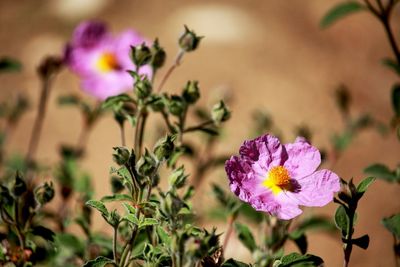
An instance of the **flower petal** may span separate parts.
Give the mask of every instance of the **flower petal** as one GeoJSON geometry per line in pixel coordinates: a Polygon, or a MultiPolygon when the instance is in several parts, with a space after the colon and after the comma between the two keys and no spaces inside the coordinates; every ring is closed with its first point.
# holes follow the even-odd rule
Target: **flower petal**
{"type": "Polygon", "coordinates": [[[300,205],[314,207],[321,207],[327,204],[333,200],[334,193],[340,191],[340,180],[338,176],[334,173],[328,170],[320,170],[306,177],[297,180],[300,187],[297,193],[288,192],[292,197],[297,199],[300,205]]]}
{"type": "Polygon", "coordinates": [[[311,145],[302,137],[298,137],[294,143],[285,144],[284,146],[287,152],[288,157],[284,164],[284,167],[287,168],[292,178],[299,178],[307,176],[311,174],[318,168],[321,163],[321,157],[320,153],[317,148],[311,145]]]}
{"type": "Polygon", "coordinates": [[[274,136],[267,134],[259,137],[255,139],[245,141],[240,148],[239,152],[241,157],[254,161],[258,161],[262,154],[265,162],[263,162],[266,167],[270,165],[277,166],[283,163],[287,158],[286,152],[284,148],[280,142],[279,139],[274,136]]]}

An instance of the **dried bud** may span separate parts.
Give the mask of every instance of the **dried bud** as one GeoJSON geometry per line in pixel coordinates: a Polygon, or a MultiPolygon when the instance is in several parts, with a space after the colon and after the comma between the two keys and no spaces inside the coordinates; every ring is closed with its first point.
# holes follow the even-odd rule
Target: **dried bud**
{"type": "Polygon", "coordinates": [[[26,192],[27,188],[25,181],[23,179],[18,172],[17,172],[15,176],[15,182],[13,188],[13,192],[14,196],[18,197],[19,196],[26,192]]]}
{"type": "Polygon", "coordinates": [[[174,149],[173,137],[169,135],[164,138],[160,139],[156,144],[154,149],[154,153],[158,160],[161,161],[168,159],[172,153],[174,149]]]}
{"type": "Polygon", "coordinates": [[[113,161],[119,165],[123,165],[129,160],[130,154],[129,150],[124,147],[115,147],[113,148],[115,152],[112,156],[113,156],[113,161]]]}
{"type": "Polygon", "coordinates": [[[150,81],[149,81],[147,77],[143,77],[145,78],[142,80],[138,80],[135,84],[135,92],[138,98],[140,99],[144,99],[148,97],[151,94],[152,90],[152,85],[150,81]]]}
{"type": "Polygon", "coordinates": [[[214,105],[212,109],[211,115],[212,119],[216,125],[218,125],[222,122],[227,121],[230,117],[230,112],[223,101],[220,101],[220,102],[214,105]]]}
{"type": "Polygon", "coordinates": [[[168,109],[170,113],[176,116],[180,116],[184,112],[186,104],[184,100],[179,96],[175,95],[172,95],[170,99],[168,99],[167,106],[168,104],[168,109]]]}
{"type": "Polygon", "coordinates": [[[151,53],[150,48],[145,45],[145,43],[140,44],[142,45],[135,46],[131,46],[131,58],[134,64],[139,67],[145,65],[149,63],[152,57],[151,53]]]}
{"type": "Polygon", "coordinates": [[[137,172],[142,175],[145,176],[152,176],[155,171],[156,171],[158,163],[156,157],[155,159],[154,155],[150,154],[148,150],[146,149],[145,153],[139,160],[136,165],[137,172]]]}
{"type": "Polygon", "coordinates": [[[51,201],[54,196],[54,190],[53,183],[51,182],[49,183],[45,182],[44,184],[36,188],[34,193],[36,201],[41,205],[43,206],[45,204],[51,201]]]}
{"type": "Polygon", "coordinates": [[[111,185],[112,193],[115,194],[120,192],[124,189],[124,185],[120,178],[116,176],[112,176],[110,181],[111,185]]]}
{"type": "Polygon", "coordinates": [[[53,56],[48,56],[42,61],[37,70],[39,75],[42,79],[47,78],[55,74],[60,71],[63,63],[63,61],[61,58],[53,56]]]}
{"type": "Polygon", "coordinates": [[[188,52],[194,51],[198,46],[200,42],[203,37],[200,37],[196,35],[193,31],[189,30],[187,26],[183,26],[185,27],[185,31],[179,39],[179,45],[183,51],[188,52]]]}
{"type": "Polygon", "coordinates": [[[156,39],[153,44],[152,48],[151,49],[152,57],[151,62],[151,66],[155,69],[161,68],[164,64],[166,59],[166,54],[164,50],[164,49],[159,46],[158,39],[156,39]]]}
{"type": "Polygon", "coordinates": [[[185,102],[191,103],[191,104],[196,102],[200,97],[200,94],[198,85],[198,81],[188,81],[183,91],[183,98],[187,101],[185,102]]]}

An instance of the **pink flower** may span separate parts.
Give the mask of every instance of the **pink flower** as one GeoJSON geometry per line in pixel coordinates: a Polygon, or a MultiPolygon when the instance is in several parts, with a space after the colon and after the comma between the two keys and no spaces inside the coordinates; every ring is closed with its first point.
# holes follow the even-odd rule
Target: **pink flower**
{"type": "MultiPolygon", "coordinates": [[[[137,33],[131,30],[125,31],[114,37],[108,32],[105,24],[100,22],[95,22],[87,21],[80,24],[75,30],[71,41],[67,46],[65,52],[65,62],[73,72],[77,74],[81,79],[81,85],[84,91],[97,98],[103,100],[108,97],[117,95],[131,89],[134,82],[127,70],[135,70],[135,66],[130,59],[130,46],[135,46],[147,41],[137,33]]],[[[152,74],[151,67],[146,65],[140,68],[140,74],[144,74],[150,77],[152,74]]]]}
{"type": "Polygon", "coordinates": [[[338,176],[330,170],[317,170],[321,162],[321,157],[318,149],[309,144],[304,138],[299,137],[292,143],[282,145],[278,139],[271,135],[267,134],[252,140],[244,142],[239,151],[240,156],[233,156],[225,163],[225,167],[230,183],[230,188],[241,200],[250,204],[257,210],[267,212],[272,215],[276,216],[280,219],[289,220],[299,215],[303,212],[298,206],[320,207],[325,205],[332,201],[334,193],[340,191],[340,181],[338,176]]]}

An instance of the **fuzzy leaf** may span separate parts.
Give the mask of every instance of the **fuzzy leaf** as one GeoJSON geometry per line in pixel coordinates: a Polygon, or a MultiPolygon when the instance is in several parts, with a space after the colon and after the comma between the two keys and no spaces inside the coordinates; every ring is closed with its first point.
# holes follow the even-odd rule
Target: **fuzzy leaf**
{"type": "Polygon", "coordinates": [[[86,205],[93,208],[97,209],[104,217],[106,217],[110,214],[109,213],[107,209],[104,204],[100,201],[92,200],[90,200],[86,202],[86,205]]]}
{"type": "Polygon", "coordinates": [[[131,214],[129,214],[125,216],[124,215],[123,219],[128,221],[135,225],[139,225],[139,221],[136,216],[137,215],[131,214]]]}
{"type": "Polygon", "coordinates": [[[113,263],[113,260],[102,256],[100,256],[95,259],[87,262],[82,266],[85,267],[103,267],[107,265],[108,264],[112,264],[113,266],[117,266],[113,263]]]}
{"type": "Polygon", "coordinates": [[[396,177],[395,173],[391,171],[388,167],[382,164],[373,164],[364,169],[364,173],[365,173],[374,177],[385,180],[389,182],[394,182],[398,179],[400,179],[396,177]]]}
{"type": "Polygon", "coordinates": [[[169,246],[171,243],[171,238],[167,232],[161,227],[157,227],[157,231],[158,235],[164,245],[169,246]]]}
{"type": "Polygon", "coordinates": [[[338,228],[343,232],[341,233],[347,234],[349,222],[349,219],[345,209],[343,206],[339,206],[336,210],[334,220],[335,218],[335,223],[338,228]]]}
{"type": "Polygon", "coordinates": [[[375,180],[375,178],[373,177],[368,177],[364,179],[358,184],[357,189],[357,193],[361,195],[365,193],[368,188],[375,180]]]}
{"type": "Polygon", "coordinates": [[[223,263],[221,267],[250,267],[250,265],[244,263],[239,261],[234,260],[234,259],[231,258],[229,259],[223,263]]]}
{"type": "Polygon", "coordinates": [[[257,247],[254,237],[249,228],[245,225],[239,223],[235,223],[235,230],[239,239],[246,248],[253,252],[257,247]]]}
{"type": "Polygon", "coordinates": [[[388,230],[394,235],[398,238],[400,238],[400,213],[398,214],[397,214],[387,218],[382,219],[382,223],[385,227],[388,230]]]}
{"type": "Polygon", "coordinates": [[[140,224],[140,228],[147,227],[145,226],[150,226],[159,224],[158,220],[153,218],[145,218],[140,224]]]}
{"type": "Polygon", "coordinates": [[[302,235],[294,237],[289,236],[292,241],[296,244],[302,254],[304,254],[306,253],[308,248],[308,244],[306,235],[302,234],[302,235]]]}
{"type": "Polygon", "coordinates": [[[132,201],[132,197],[126,194],[113,194],[115,195],[105,196],[101,199],[102,202],[106,202],[121,201],[132,201]]]}
{"type": "Polygon", "coordinates": [[[364,10],[364,6],[359,3],[355,1],[346,1],[348,2],[341,3],[335,6],[327,12],[325,16],[322,19],[320,23],[320,27],[322,28],[326,28],[328,27],[338,20],[345,17],[346,16],[356,12],[364,10]]]}
{"type": "Polygon", "coordinates": [[[280,261],[277,262],[279,263],[274,263],[274,267],[314,267],[320,266],[323,264],[323,260],[319,257],[314,255],[308,254],[303,255],[296,253],[292,253],[290,254],[282,257],[280,261]]]}

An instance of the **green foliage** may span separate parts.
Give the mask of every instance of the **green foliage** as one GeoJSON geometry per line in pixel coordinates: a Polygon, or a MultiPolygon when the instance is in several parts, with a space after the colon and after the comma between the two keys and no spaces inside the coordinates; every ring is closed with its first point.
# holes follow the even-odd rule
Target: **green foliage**
{"type": "Polygon", "coordinates": [[[343,18],[350,14],[355,13],[361,11],[365,9],[363,5],[362,6],[359,2],[353,1],[345,1],[347,2],[340,3],[329,10],[325,15],[320,22],[320,27],[322,28],[326,28],[328,27],[338,20],[343,18]]]}
{"type": "Polygon", "coordinates": [[[400,214],[397,214],[390,217],[382,219],[382,223],[386,229],[390,231],[396,238],[400,239],[400,214]]]}
{"type": "Polygon", "coordinates": [[[282,257],[281,259],[274,262],[273,267],[315,267],[322,266],[323,264],[323,260],[319,257],[314,255],[308,254],[303,255],[296,253],[292,253],[290,254],[282,257]]]}
{"type": "Polygon", "coordinates": [[[6,57],[2,57],[1,59],[0,57],[0,73],[3,72],[11,72],[20,71],[22,68],[22,64],[18,61],[14,59],[6,57]]]}
{"type": "Polygon", "coordinates": [[[391,171],[386,165],[380,164],[373,164],[364,169],[364,173],[386,181],[389,182],[395,182],[400,183],[400,172],[398,167],[396,170],[391,171]]]}
{"type": "Polygon", "coordinates": [[[109,259],[105,257],[101,256],[93,260],[89,261],[82,266],[85,267],[99,267],[112,266],[116,266],[118,265],[114,264],[112,259],[109,259]]]}
{"type": "Polygon", "coordinates": [[[254,237],[250,230],[246,225],[236,222],[235,225],[235,230],[237,235],[239,239],[247,249],[251,252],[253,252],[257,247],[254,237]]]}

